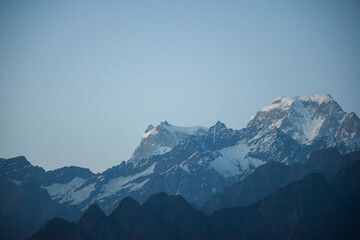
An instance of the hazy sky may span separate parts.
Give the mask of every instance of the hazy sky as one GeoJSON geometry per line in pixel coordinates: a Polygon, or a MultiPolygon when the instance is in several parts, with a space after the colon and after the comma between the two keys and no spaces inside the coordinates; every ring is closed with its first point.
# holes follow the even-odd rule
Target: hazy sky
{"type": "Polygon", "coordinates": [[[0,1],[0,157],[26,156],[31,163],[50,169],[71,165],[87,167],[96,172],[101,171],[128,159],[140,141],[143,132],[149,124],[157,125],[165,120],[175,125],[186,126],[200,125],[208,127],[220,120],[230,127],[238,129],[244,127],[251,116],[262,107],[270,104],[278,96],[308,95],[329,92],[345,111],[360,113],[360,1],[82,1],[0,1]]]}

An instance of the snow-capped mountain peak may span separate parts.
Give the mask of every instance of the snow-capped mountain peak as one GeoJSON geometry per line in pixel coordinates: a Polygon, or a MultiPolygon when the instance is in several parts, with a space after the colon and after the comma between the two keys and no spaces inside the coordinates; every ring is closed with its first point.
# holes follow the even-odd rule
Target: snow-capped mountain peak
{"type": "MultiPolygon", "coordinates": [[[[257,122],[269,127],[275,127],[279,129],[290,136],[301,144],[307,145],[318,141],[326,139],[326,145],[330,146],[335,145],[337,140],[337,142],[345,140],[340,138],[334,139],[330,139],[329,136],[335,136],[339,129],[343,129],[342,125],[345,119],[349,119],[349,114],[343,111],[341,107],[337,103],[329,94],[315,94],[310,96],[288,97],[279,97],[270,105],[257,112],[255,116],[251,118],[248,127],[250,127],[257,122]]],[[[360,128],[348,128],[347,132],[342,134],[349,136],[357,136],[360,128]]],[[[353,118],[351,125],[355,125],[356,119],[353,118]]]]}
{"type": "Polygon", "coordinates": [[[138,145],[130,159],[130,162],[136,163],[142,159],[147,158],[154,155],[161,155],[170,151],[171,149],[182,141],[191,136],[197,136],[205,134],[207,132],[207,128],[198,126],[192,127],[181,127],[170,124],[166,121],[159,123],[159,125],[154,128],[152,124],[148,127],[142,136],[142,139],[139,145],[138,145]]]}
{"type": "Polygon", "coordinates": [[[29,176],[40,176],[42,188],[46,189],[53,199],[61,203],[80,206],[82,210],[93,203],[99,204],[105,211],[110,212],[124,196],[131,196],[143,202],[150,194],[162,191],[172,194],[180,194],[191,202],[196,202],[199,206],[214,193],[245,177],[261,164],[271,161],[281,162],[287,164],[291,164],[295,162],[306,162],[311,153],[322,148],[333,147],[338,148],[341,153],[360,150],[360,121],[356,113],[345,113],[329,94],[317,94],[309,96],[277,98],[271,105],[260,109],[250,121],[247,127],[239,130],[227,128],[225,124],[219,121],[208,129],[203,127],[180,127],[172,125],[165,121],[156,126],[149,125],[143,135],[140,143],[129,160],[111,168],[100,174],[93,174],[89,170],[72,167],[46,172],[42,169],[31,165],[23,158],[17,158],[10,160],[0,160],[0,174],[5,174],[9,180],[19,185],[29,176]]]}
{"type": "MultiPolygon", "coordinates": [[[[272,104],[268,106],[262,108],[258,113],[266,113],[276,111],[282,111],[284,112],[292,109],[301,107],[301,103],[302,104],[306,103],[319,106],[320,105],[325,103],[334,102],[333,98],[328,94],[313,94],[315,95],[306,96],[288,97],[284,97],[286,96],[276,98],[272,104]]],[[[262,114],[258,114],[256,115],[260,115],[262,114]]]]}
{"type": "Polygon", "coordinates": [[[157,133],[157,132],[156,128],[152,125],[149,125],[148,127],[142,136],[142,139],[146,139],[147,138],[151,135],[153,135],[157,133]]]}
{"type": "Polygon", "coordinates": [[[226,129],[227,128],[225,124],[219,121],[217,121],[215,125],[210,128],[209,131],[218,131],[224,129],[226,129]]]}
{"type": "Polygon", "coordinates": [[[161,128],[167,130],[169,133],[174,134],[180,133],[181,134],[196,135],[200,135],[204,134],[207,130],[207,128],[199,126],[189,127],[181,127],[170,124],[166,121],[165,122],[161,122],[159,126],[156,128],[161,128]]]}
{"type": "Polygon", "coordinates": [[[215,125],[211,126],[207,132],[207,135],[210,136],[214,137],[219,136],[230,130],[230,129],[227,128],[225,124],[219,121],[217,121],[215,125]]]}

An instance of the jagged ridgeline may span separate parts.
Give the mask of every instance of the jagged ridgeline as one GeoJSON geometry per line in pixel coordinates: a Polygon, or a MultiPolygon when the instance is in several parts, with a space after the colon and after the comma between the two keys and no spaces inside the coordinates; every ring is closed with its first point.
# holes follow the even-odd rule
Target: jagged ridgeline
{"type": "Polygon", "coordinates": [[[355,113],[346,113],[329,94],[319,94],[310,96],[277,98],[271,105],[263,108],[252,117],[246,127],[239,130],[229,129],[223,123],[219,122],[209,128],[201,127],[178,127],[170,124],[166,121],[155,127],[150,125],[143,135],[140,143],[129,160],[98,174],[93,173],[87,169],[75,167],[68,167],[46,172],[42,168],[33,166],[23,157],[11,159],[1,159],[0,164],[0,172],[2,176],[16,184],[20,184],[30,177],[36,178],[42,188],[50,194],[51,199],[67,206],[75,206],[84,211],[92,204],[96,204],[107,214],[111,213],[125,196],[130,196],[142,203],[151,195],[158,192],[165,192],[172,195],[179,194],[191,203],[200,207],[215,193],[221,192],[232,184],[247,176],[260,166],[268,162],[273,161],[290,165],[294,163],[305,163],[314,151],[330,147],[336,148],[343,154],[354,151],[360,150],[360,121],[355,113]]]}
{"type": "MultiPolygon", "coordinates": [[[[31,239],[35,240],[52,239],[160,239],[235,239],[356,239],[360,237],[359,219],[360,221],[360,207],[360,158],[348,162],[329,182],[321,173],[312,173],[297,181],[292,182],[246,208],[224,208],[211,215],[207,215],[195,209],[181,196],[169,196],[164,193],[158,193],[151,196],[141,205],[131,197],[124,198],[110,215],[106,216],[97,205],[91,205],[78,222],[70,223],[58,218],[52,219],[39,230],[31,239]]],[[[271,167],[261,171],[271,173],[271,167]]],[[[321,162],[321,157],[315,161],[321,162]]],[[[331,159],[333,163],[336,159],[331,159]]]]}

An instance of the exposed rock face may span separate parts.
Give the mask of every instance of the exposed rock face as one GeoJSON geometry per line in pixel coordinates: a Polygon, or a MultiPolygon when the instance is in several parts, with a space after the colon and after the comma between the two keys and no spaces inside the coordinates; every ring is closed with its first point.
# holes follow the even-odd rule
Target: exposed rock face
{"type": "MultiPolygon", "coordinates": [[[[77,223],[72,223],[56,218],[49,221],[29,239],[35,240],[50,239],[176,239],[229,239],[359,239],[360,233],[359,226],[360,158],[343,167],[330,182],[320,173],[312,173],[300,180],[292,182],[245,208],[224,208],[211,215],[207,215],[195,209],[181,196],[169,196],[164,193],[158,193],[151,196],[141,205],[131,197],[125,197],[110,216],[106,216],[98,206],[92,204],[77,223]]],[[[274,175],[267,178],[274,181],[278,173],[284,177],[289,167],[277,162],[267,163],[269,168],[261,170],[269,171],[274,175]]],[[[319,153],[318,157],[331,156],[336,158],[338,152],[331,150],[325,153],[319,153]]]]}
{"type": "Polygon", "coordinates": [[[323,148],[336,147],[343,153],[360,150],[360,139],[359,135],[360,121],[355,113],[345,113],[329,94],[298,97],[282,97],[275,100],[270,106],[263,108],[251,118],[246,128],[239,130],[228,129],[223,123],[219,122],[208,129],[203,127],[178,127],[165,122],[155,127],[150,125],[142,136],[141,142],[130,159],[99,174],[94,174],[87,170],[73,167],[47,172],[40,168],[34,167],[26,161],[0,160],[0,173],[15,182],[22,182],[28,174],[39,176],[42,187],[58,202],[78,206],[84,210],[91,204],[96,203],[107,213],[111,212],[123,197],[130,196],[143,203],[151,194],[164,191],[169,194],[181,194],[187,201],[201,205],[215,193],[221,191],[235,182],[241,180],[262,164],[273,161],[289,164],[297,162],[306,162],[312,152],[323,148]]]}
{"type": "Polygon", "coordinates": [[[333,178],[337,172],[348,164],[360,159],[360,151],[350,153],[343,155],[335,148],[327,148],[313,153],[306,163],[302,164],[297,163],[290,165],[285,165],[281,163],[273,161],[267,163],[257,168],[250,174],[240,181],[236,182],[223,190],[223,192],[214,194],[202,207],[203,211],[207,213],[211,213],[222,208],[229,207],[246,207],[262,199],[290,183],[303,178],[307,175],[313,173],[320,173],[329,180],[333,178]]]}

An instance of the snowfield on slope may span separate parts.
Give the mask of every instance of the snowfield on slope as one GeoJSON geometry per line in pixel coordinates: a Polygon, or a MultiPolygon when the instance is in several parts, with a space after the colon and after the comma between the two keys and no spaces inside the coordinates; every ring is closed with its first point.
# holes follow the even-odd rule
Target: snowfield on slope
{"type": "Polygon", "coordinates": [[[209,163],[214,169],[227,178],[232,177],[239,175],[243,173],[248,173],[250,170],[250,166],[253,166],[255,168],[266,162],[246,156],[251,149],[246,144],[242,143],[238,143],[237,145],[230,147],[225,148],[219,151],[220,155],[213,161],[209,163]]]}

